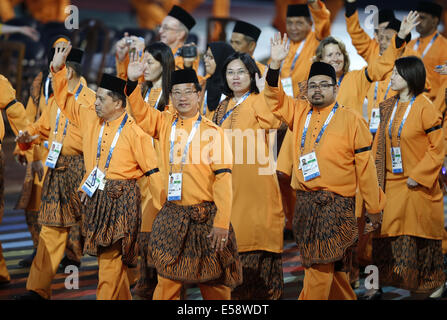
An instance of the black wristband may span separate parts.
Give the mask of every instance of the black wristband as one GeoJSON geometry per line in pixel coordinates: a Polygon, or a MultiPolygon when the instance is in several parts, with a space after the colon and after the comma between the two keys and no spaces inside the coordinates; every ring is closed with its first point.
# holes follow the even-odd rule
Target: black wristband
{"type": "Polygon", "coordinates": [[[356,2],[350,3],[346,1],[345,2],[345,13],[346,17],[350,17],[356,12],[357,8],[357,4],[356,2]]]}
{"type": "Polygon", "coordinates": [[[127,81],[126,90],[126,95],[129,96],[131,95],[136,88],[138,84],[138,81],[133,81],[129,80],[127,81]]]}
{"type": "Polygon", "coordinates": [[[274,87],[278,87],[278,82],[280,73],[279,71],[281,70],[277,69],[272,69],[269,67],[266,77],[266,80],[269,86],[274,87]]]}

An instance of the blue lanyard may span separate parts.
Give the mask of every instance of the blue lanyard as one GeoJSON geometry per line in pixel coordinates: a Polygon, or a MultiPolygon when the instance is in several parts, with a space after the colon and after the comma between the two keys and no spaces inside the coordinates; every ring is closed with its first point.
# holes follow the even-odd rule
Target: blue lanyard
{"type": "MultiPolygon", "coordinates": [[[[55,129],[53,133],[54,133],[54,138],[55,140],[58,132],[58,126],[59,124],[61,111],[59,107],[57,111],[56,120],[55,129]]],[[[63,133],[63,137],[65,137],[66,136],[67,128],[69,121],[70,120],[66,119],[65,125],[63,133]]]]}
{"type": "Polygon", "coordinates": [[[207,110],[207,91],[206,89],[204,96],[203,112],[203,115],[205,115],[207,110]]]}
{"type": "MultiPolygon", "coordinates": [[[[319,141],[320,141],[323,134],[330,122],[338,107],[338,101],[334,106],[327,118],[315,142],[314,146],[318,145],[319,141]]],[[[306,137],[312,114],[312,108],[308,113],[305,124],[301,141],[301,153],[303,153],[306,137]]]]}
{"type": "MultiPolygon", "coordinates": [[[[431,40],[430,42],[425,49],[421,56],[421,58],[424,58],[433,44],[435,40],[436,40],[439,35],[438,31],[431,40]]],[[[418,50],[420,43],[420,38],[418,38],[415,45],[413,49],[416,51],[418,50]]]]}
{"type": "Polygon", "coordinates": [[[377,99],[378,91],[378,87],[379,83],[380,82],[376,81],[374,91],[374,106],[375,106],[377,99]]]}
{"type": "MultiPolygon", "coordinates": [[[[202,118],[202,117],[199,113],[199,116],[194,125],[187,140],[184,151],[182,157],[182,165],[186,162],[186,158],[189,148],[189,147],[198,128],[201,122],[202,118]]],[[[176,125],[178,121],[178,118],[176,118],[172,125],[171,131],[170,142],[170,150],[169,157],[171,166],[172,165],[174,161],[174,155],[173,157],[174,151],[175,139],[176,125]]]]}
{"type": "Polygon", "coordinates": [[[241,104],[247,99],[251,92],[247,92],[236,104],[235,107],[227,112],[220,121],[219,124],[220,127],[224,121],[231,115],[236,108],[237,107],[241,104]]]}
{"type": "MultiPolygon", "coordinates": [[[[59,124],[61,111],[59,107],[58,109],[56,119],[54,134],[55,139],[58,131],[58,126],[59,124]]],[[[75,94],[75,100],[77,100],[81,92],[83,87],[82,83],[81,83],[76,93],[75,94]]],[[[66,119],[65,125],[63,133],[63,138],[66,136],[67,128],[70,120],[66,119]]]]}
{"type": "MultiPolygon", "coordinates": [[[[117,131],[110,147],[109,153],[106,162],[105,166],[105,170],[107,170],[109,166],[115,146],[116,146],[119,136],[128,118],[128,114],[126,113],[117,131]]],[[[102,138],[105,124],[105,120],[103,124],[104,125],[102,125],[98,139],[97,151],[97,155],[96,159],[98,164],[100,158],[101,146],[102,138]]]]}
{"type": "MultiPolygon", "coordinates": [[[[399,128],[397,137],[398,141],[400,141],[401,133],[404,125],[406,121],[413,104],[415,100],[416,96],[413,96],[410,103],[407,108],[399,128]]],[[[392,126],[395,115],[397,108],[399,100],[398,98],[394,107],[389,124],[389,130],[390,144],[392,140],[392,126]]]]}
{"type": "Polygon", "coordinates": [[[339,86],[340,86],[343,79],[345,75],[344,73],[339,79],[338,83],[336,84],[339,86]]]}
{"type": "Polygon", "coordinates": [[[78,89],[75,94],[75,100],[77,100],[83,88],[83,87],[82,83],[81,83],[78,88],[78,89]]]}
{"type": "Polygon", "coordinates": [[[388,85],[387,89],[385,93],[384,100],[386,100],[388,93],[391,87],[391,79],[388,85]]]}

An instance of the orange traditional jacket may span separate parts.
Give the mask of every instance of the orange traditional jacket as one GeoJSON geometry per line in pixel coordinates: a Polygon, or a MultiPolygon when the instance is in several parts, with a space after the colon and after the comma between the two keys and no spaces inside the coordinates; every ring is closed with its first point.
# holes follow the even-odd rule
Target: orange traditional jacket
{"type": "MultiPolygon", "coordinates": [[[[113,139],[126,113],[125,111],[117,120],[105,121],[98,118],[92,104],[86,104],[87,100],[75,99],[75,94],[68,91],[68,85],[66,77],[66,67],[53,74],[53,83],[56,100],[62,111],[71,123],[79,127],[82,135],[82,146],[86,171],[86,175],[81,184],[82,185],[95,166],[105,173],[105,178],[111,180],[128,179],[137,179],[146,174],[150,180],[149,184],[154,205],[157,209],[161,209],[166,197],[158,170],[157,158],[149,136],[136,124],[133,118],[129,117],[122,130],[112,155],[108,170],[104,171],[105,165],[113,139]],[[99,160],[96,159],[99,133],[104,124],[104,130],[100,150],[99,160]]],[[[87,87],[82,90],[91,90],[87,87]]]]}
{"type": "MultiPolygon", "coordinates": [[[[16,94],[14,89],[10,83],[7,78],[0,74],[0,109],[5,109],[8,120],[15,135],[17,135],[19,130],[24,130],[29,122],[27,118],[25,109],[21,103],[16,100],[16,94]]],[[[0,151],[1,149],[1,141],[3,140],[5,133],[5,129],[2,114],[0,111],[0,151]]]]}
{"type": "MultiPolygon", "coordinates": [[[[64,11],[66,6],[70,5],[70,0],[25,0],[26,5],[32,16],[38,21],[42,23],[55,22],[64,22],[67,15],[64,11]]],[[[0,16],[3,21],[7,21],[15,17],[14,7],[18,4],[24,1],[22,0],[0,0],[0,16]]]]}
{"type": "Polygon", "coordinates": [[[168,176],[171,171],[183,173],[181,201],[172,201],[179,205],[193,205],[212,200],[217,206],[217,211],[214,221],[214,226],[227,229],[229,228],[232,204],[232,152],[224,136],[223,130],[203,116],[199,127],[191,143],[188,153],[186,163],[181,171],[180,160],[184,151],[187,139],[200,114],[188,119],[181,119],[177,112],[173,113],[167,111],[161,112],[148,106],[142,98],[140,84],[128,97],[131,109],[138,124],[146,133],[159,140],[160,146],[159,163],[163,178],[163,185],[167,190],[169,182],[168,176]],[[174,153],[174,164],[170,167],[170,138],[173,122],[177,119],[174,153]]]}
{"type": "Polygon", "coordinates": [[[327,117],[336,103],[321,109],[310,106],[309,101],[288,97],[281,87],[270,87],[267,82],[264,91],[267,104],[275,115],[287,123],[293,132],[293,166],[292,187],[297,190],[309,191],[324,190],[330,191],[346,197],[355,197],[357,188],[365,201],[368,213],[379,213],[385,205],[385,196],[378,184],[377,174],[370,150],[372,138],[365,121],[359,114],[350,109],[340,105],[328,126],[318,146],[314,150],[314,143],[327,117]],[[312,151],[315,150],[320,171],[320,176],[308,181],[304,181],[302,172],[299,168],[299,157],[312,151]],[[309,110],[313,111],[303,151],[300,147],[305,123],[309,110]]]}
{"type": "Polygon", "coordinates": [[[321,9],[315,10],[309,6],[309,9],[315,23],[315,31],[310,31],[305,39],[305,43],[293,69],[291,68],[293,63],[294,57],[302,42],[294,43],[296,42],[291,42],[288,56],[286,58],[281,68],[281,78],[285,78],[292,77],[292,82],[294,95],[295,97],[299,94],[298,83],[307,79],[311,64],[317,48],[321,40],[330,35],[330,14],[323,2],[319,0],[318,3],[321,9]]]}

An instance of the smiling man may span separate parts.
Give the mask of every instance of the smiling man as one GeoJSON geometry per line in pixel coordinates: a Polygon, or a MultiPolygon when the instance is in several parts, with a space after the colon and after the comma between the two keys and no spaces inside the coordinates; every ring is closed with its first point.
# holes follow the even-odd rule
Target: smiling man
{"type": "Polygon", "coordinates": [[[164,112],[148,107],[141,96],[141,87],[137,81],[144,71],[143,63],[136,57],[131,58],[128,70],[128,81],[126,91],[132,112],[139,126],[149,134],[160,141],[160,168],[163,175],[164,186],[168,191],[168,200],[158,214],[153,224],[149,248],[149,255],[158,273],[158,283],[153,296],[154,300],[180,299],[180,291],[183,283],[197,283],[204,299],[219,300],[230,300],[231,290],[242,282],[242,271],[234,232],[230,222],[232,203],[232,152],[221,128],[199,113],[199,93],[201,89],[195,71],[191,69],[173,71],[171,78],[170,94],[175,113],[164,112]]]}
{"type": "Polygon", "coordinates": [[[385,196],[379,186],[374,162],[370,152],[372,139],[365,121],[356,112],[337,103],[338,88],[335,69],[329,64],[322,62],[314,62],[308,75],[307,90],[307,99],[294,99],[286,96],[278,82],[279,76],[279,67],[287,55],[287,39],[276,35],[272,42],[271,56],[272,60],[267,74],[264,94],[268,105],[275,116],[286,122],[293,133],[293,170],[292,187],[296,190],[297,198],[293,229],[305,270],[304,286],[299,299],[321,300],[334,299],[357,299],[350,285],[347,273],[350,269],[351,249],[357,243],[358,232],[354,209],[356,189],[364,197],[369,218],[375,226],[380,220],[380,213],[385,204],[385,196]]]}

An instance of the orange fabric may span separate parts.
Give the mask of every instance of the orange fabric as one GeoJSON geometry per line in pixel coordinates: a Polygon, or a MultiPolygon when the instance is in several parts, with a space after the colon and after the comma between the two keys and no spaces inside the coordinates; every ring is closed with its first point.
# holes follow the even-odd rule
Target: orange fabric
{"type": "Polygon", "coordinates": [[[151,1],[131,0],[131,3],[134,7],[136,11],[138,24],[140,28],[153,29],[160,25],[167,14],[174,4],[178,4],[178,1],[174,0],[151,1]]]}
{"type": "MultiPolygon", "coordinates": [[[[154,291],[153,300],[180,300],[180,294],[182,286],[182,282],[178,281],[171,280],[158,275],[158,283],[154,291]]],[[[205,300],[231,300],[231,289],[223,285],[213,285],[213,286],[202,284],[198,284],[203,298],[205,300]]]]}
{"type": "MultiPolygon", "coordinates": [[[[86,174],[81,184],[81,186],[97,164],[96,158],[98,138],[101,127],[103,123],[97,116],[93,105],[80,97],[88,94],[83,91],[90,91],[92,95],[95,93],[85,86],[82,90],[79,99],[75,100],[74,94],[69,92],[67,88],[66,71],[65,67],[58,72],[53,74],[53,83],[55,94],[55,98],[62,111],[72,123],[80,128],[83,140],[83,150],[86,174]]],[[[130,116],[122,130],[113,153],[113,156],[106,174],[106,179],[137,179],[143,176],[148,171],[158,168],[156,155],[149,136],[142,131],[130,116]]],[[[125,112],[118,118],[105,124],[102,141],[102,145],[98,167],[103,172],[112,141],[125,115],[125,112]]],[[[160,174],[155,173],[149,176],[150,182],[151,194],[157,196],[153,197],[154,205],[160,209],[165,197],[165,193],[162,187],[160,174]]]]}
{"type": "MultiPolygon", "coordinates": [[[[427,77],[434,97],[441,92],[439,91],[447,81],[447,77],[443,76],[436,72],[434,70],[437,65],[443,65],[447,60],[447,40],[444,36],[440,35],[433,43],[432,47],[430,49],[426,54],[423,59],[424,64],[426,69],[427,77]]],[[[408,45],[409,47],[414,49],[414,45],[415,45],[418,39],[420,39],[420,44],[416,52],[421,56],[435,34],[435,32],[427,37],[423,38],[418,38],[410,41],[408,45]]]]}
{"type": "Polygon", "coordinates": [[[318,1],[320,8],[319,10],[315,10],[309,7],[313,20],[315,23],[315,31],[310,31],[305,40],[305,44],[297,61],[293,70],[291,70],[292,63],[297,50],[302,42],[291,42],[289,52],[281,68],[281,78],[286,78],[291,77],[295,97],[299,93],[298,83],[307,79],[311,64],[317,48],[321,40],[330,35],[330,13],[325,6],[320,0],[318,1]]]}
{"type": "MultiPolygon", "coordinates": [[[[173,51],[175,66],[176,70],[185,68],[184,65],[183,57],[179,55],[178,56],[178,51],[183,45],[183,44],[179,46],[174,50],[173,51]]],[[[192,67],[198,75],[198,70],[200,62],[200,55],[198,54],[194,62],[193,63],[192,67]]]]}
{"type": "Polygon", "coordinates": [[[303,288],[299,296],[299,300],[357,300],[356,295],[350,284],[347,273],[334,271],[334,263],[328,264],[316,264],[309,268],[305,268],[305,272],[303,284],[303,288]]]}
{"type": "Polygon", "coordinates": [[[118,241],[111,246],[101,250],[98,257],[98,285],[96,293],[96,300],[132,300],[132,296],[130,290],[130,285],[127,273],[128,269],[126,265],[123,265],[121,251],[121,241],[118,241]]]}
{"type": "Polygon", "coordinates": [[[233,159],[233,201],[231,215],[231,222],[235,232],[237,240],[238,251],[243,252],[259,250],[280,253],[283,249],[283,231],[285,220],[278,180],[275,171],[266,160],[259,157],[260,154],[266,157],[274,150],[269,150],[269,129],[278,129],[281,125],[281,121],[272,114],[265,102],[264,95],[260,94],[250,94],[247,99],[235,108],[235,100],[230,98],[226,111],[235,110],[221,125],[232,147],[233,159]],[[241,136],[245,133],[249,133],[246,139],[241,136]]]}
{"type": "MultiPolygon", "coordinates": [[[[424,95],[419,95],[416,99],[403,129],[400,143],[402,155],[403,174],[392,174],[390,147],[390,142],[388,132],[388,122],[386,126],[386,189],[387,201],[384,210],[380,237],[391,237],[403,235],[407,235],[431,239],[442,239],[444,222],[443,201],[443,195],[437,179],[445,156],[444,146],[443,142],[444,138],[442,130],[435,130],[426,135],[425,130],[441,124],[441,115],[424,95]],[[412,191],[405,184],[409,176],[421,185],[412,191]]],[[[393,124],[393,146],[397,146],[397,131],[409,102],[399,104],[393,124]]]]}
{"type": "Polygon", "coordinates": [[[294,149],[293,156],[293,170],[295,174],[292,179],[292,185],[294,189],[306,191],[328,190],[346,197],[355,196],[358,187],[366,202],[366,207],[369,213],[379,213],[384,207],[385,197],[378,184],[377,175],[373,159],[370,150],[354,154],[355,150],[371,146],[372,138],[366,123],[357,112],[340,104],[316,150],[318,163],[321,176],[305,182],[298,162],[301,154],[306,154],[312,151],[314,142],[334,104],[320,109],[314,107],[303,152],[300,151],[301,138],[308,111],[312,108],[308,101],[294,99],[286,95],[281,87],[270,87],[267,83],[264,92],[267,103],[274,114],[287,123],[293,132],[294,149]]]}
{"type": "Polygon", "coordinates": [[[380,48],[378,41],[376,39],[372,39],[363,29],[360,25],[359,20],[358,12],[357,9],[352,16],[348,17],[345,16],[347,30],[350,36],[353,45],[356,49],[357,53],[368,63],[373,59],[375,59],[379,56],[380,48]]]}
{"type": "MultiPolygon", "coordinates": [[[[6,114],[12,129],[17,136],[19,130],[23,130],[29,123],[26,116],[26,112],[24,106],[19,102],[17,102],[12,105],[10,105],[6,111],[6,114]]],[[[0,109],[5,109],[7,105],[11,102],[16,99],[16,94],[14,89],[8,79],[1,75],[0,76],[0,109]]],[[[2,114],[0,111],[0,140],[3,140],[5,132],[5,129],[2,114]]],[[[1,144],[0,149],[1,151],[1,144]]]]}
{"type": "Polygon", "coordinates": [[[67,241],[70,228],[58,227],[53,227],[42,225],[42,226],[39,236],[38,246],[35,258],[33,260],[25,289],[34,291],[44,298],[49,300],[51,297],[51,283],[57,272],[60,263],[63,257],[67,241]]]}
{"type": "MultiPolygon", "coordinates": [[[[215,175],[214,171],[221,169],[231,169],[232,152],[224,136],[223,130],[207,119],[203,117],[199,127],[190,147],[187,162],[183,167],[182,200],[173,202],[179,205],[191,205],[201,203],[205,201],[214,201],[217,207],[217,211],[214,221],[214,226],[228,229],[231,215],[232,177],[231,173],[226,172],[215,175]],[[220,151],[220,155],[213,156],[213,151],[216,147],[220,151]],[[210,134],[214,135],[213,139],[217,145],[212,142],[210,147],[210,134]],[[212,163],[207,163],[202,159],[207,159],[212,163]]],[[[139,85],[128,98],[131,109],[138,124],[147,133],[160,141],[159,163],[163,178],[163,185],[167,191],[168,185],[168,175],[170,171],[169,159],[170,143],[170,135],[173,121],[178,117],[178,113],[162,112],[149,107],[143,100],[141,93],[141,88],[139,85]]],[[[189,119],[178,119],[176,130],[175,145],[175,155],[178,159],[172,167],[172,172],[180,172],[180,161],[188,135],[199,114],[189,119]]]]}

